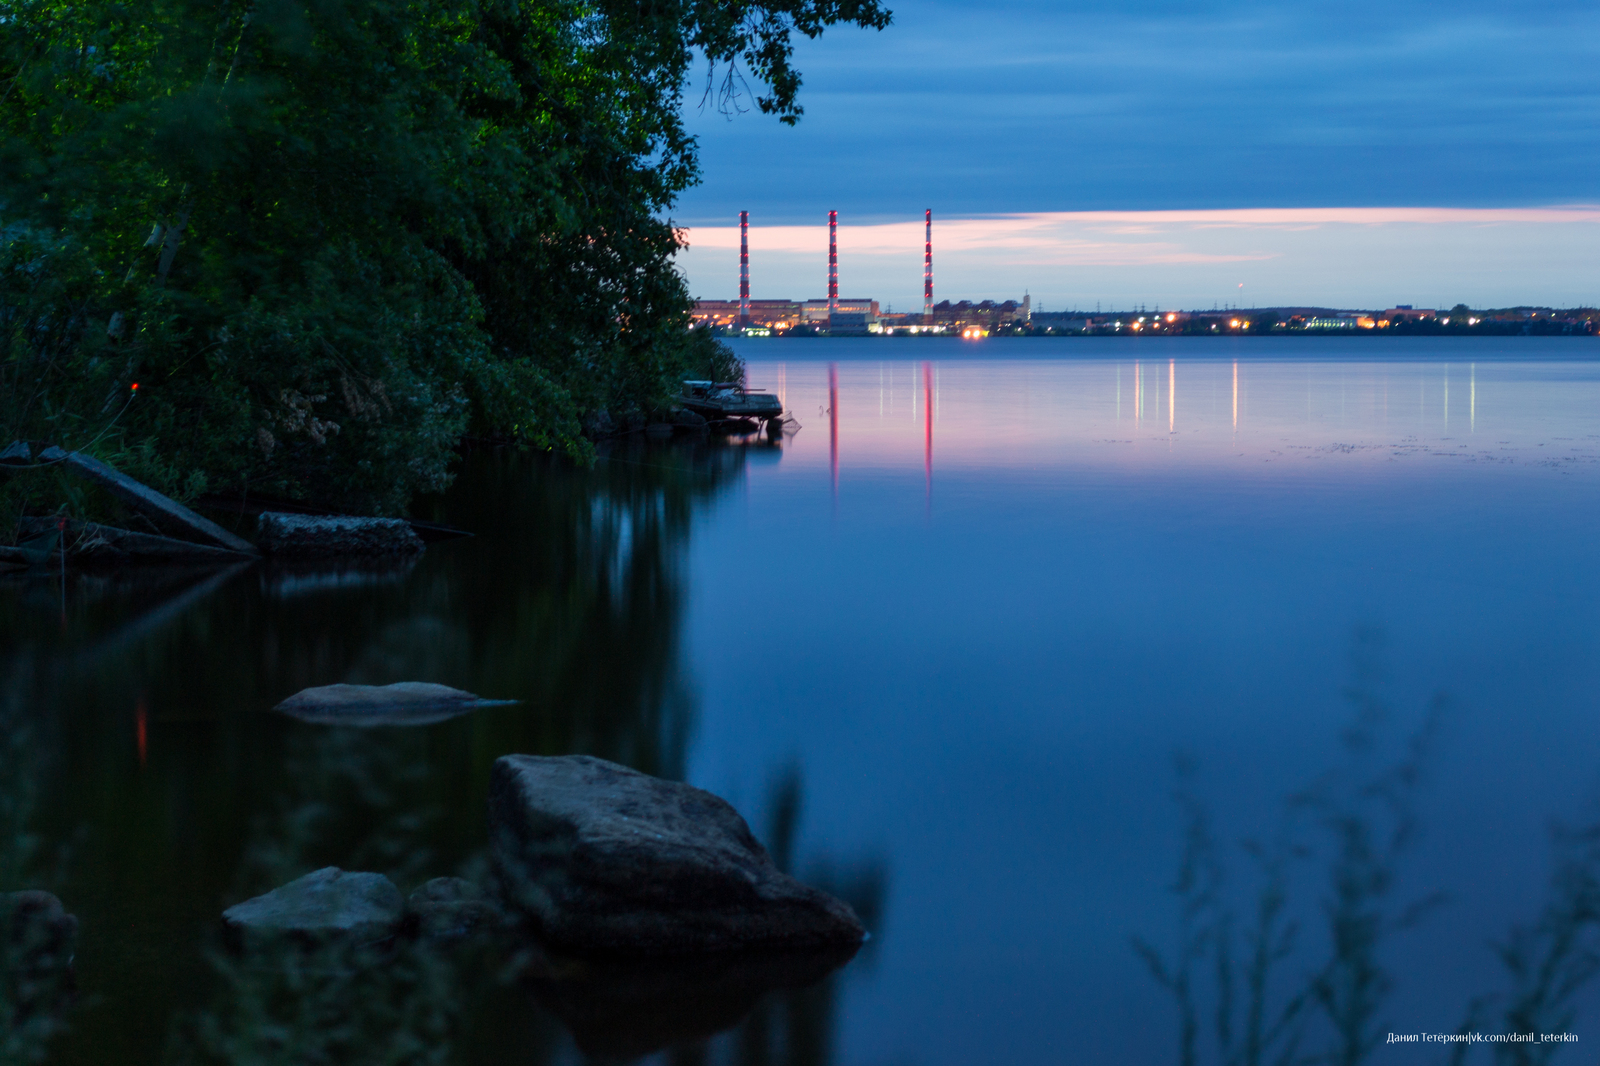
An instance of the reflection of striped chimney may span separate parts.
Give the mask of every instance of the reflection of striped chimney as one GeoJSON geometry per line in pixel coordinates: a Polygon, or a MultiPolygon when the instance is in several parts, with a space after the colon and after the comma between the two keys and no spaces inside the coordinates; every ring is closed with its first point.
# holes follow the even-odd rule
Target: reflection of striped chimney
{"type": "Polygon", "coordinates": [[[931,208],[925,212],[925,256],[924,279],[924,315],[930,318],[933,312],[933,281],[931,239],[931,208]]]}
{"type": "Polygon", "coordinates": [[[741,248],[740,252],[739,323],[741,328],[750,326],[750,300],[748,242],[748,211],[740,211],[741,248]]]}
{"type": "Polygon", "coordinates": [[[836,233],[837,229],[837,211],[829,211],[828,279],[827,291],[828,309],[830,319],[837,310],[838,288],[837,253],[836,233]]]}

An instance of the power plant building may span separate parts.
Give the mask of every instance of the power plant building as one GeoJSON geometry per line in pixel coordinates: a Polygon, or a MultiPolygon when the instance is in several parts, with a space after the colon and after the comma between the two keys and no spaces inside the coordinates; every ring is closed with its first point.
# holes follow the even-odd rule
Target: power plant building
{"type": "Polygon", "coordinates": [[[958,332],[971,328],[986,332],[1029,323],[1031,299],[1025,295],[1023,301],[933,302],[932,243],[932,210],[925,211],[924,258],[924,313],[883,316],[877,300],[838,297],[837,211],[828,213],[827,276],[827,299],[801,300],[750,300],[749,212],[739,212],[739,300],[697,300],[691,315],[696,326],[781,333],[804,327],[842,336],[902,332],[958,332]]]}
{"type": "MultiPolygon", "coordinates": [[[[828,330],[835,333],[860,332],[876,332],[879,319],[879,302],[875,300],[841,298],[834,301],[837,310],[830,316],[829,299],[817,299],[804,301],[786,300],[748,300],[749,326],[784,332],[802,325],[828,330]]],[[[739,327],[742,300],[699,300],[691,313],[696,326],[739,327]]]]}

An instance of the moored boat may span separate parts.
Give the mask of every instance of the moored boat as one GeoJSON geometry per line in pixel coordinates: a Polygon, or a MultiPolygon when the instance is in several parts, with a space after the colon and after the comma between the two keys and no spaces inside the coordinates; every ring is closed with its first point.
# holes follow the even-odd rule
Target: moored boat
{"type": "Polygon", "coordinates": [[[739,383],[685,380],[680,401],[681,405],[712,421],[735,419],[750,419],[760,421],[781,420],[783,415],[782,403],[777,396],[767,392],[748,391],[739,383]]]}

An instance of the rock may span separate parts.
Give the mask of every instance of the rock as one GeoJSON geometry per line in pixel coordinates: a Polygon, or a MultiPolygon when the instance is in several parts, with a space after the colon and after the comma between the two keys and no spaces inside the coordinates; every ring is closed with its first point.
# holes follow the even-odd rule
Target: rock
{"type": "Polygon", "coordinates": [[[324,868],[225,910],[222,917],[227,929],[246,944],[287,938],[318,943],[336,941],[367,943],[394,935],[404,916],[404,900],[395,885],[382,874],[345,872],[336,867],[324,868]]]}
{"type": "Polygon", "coordinates": [[[803,951],[737,952],[687,958],[616,960],[589,960],[582,966],[556,964],[548,976],[535,977],[528,983],[535,997],[567,1026],[580,1050],[591,1057],[617,1061],[633,1061],[668,1047],[698,1043],[741,1022],[764,995],[812,986],[856,955],[857,944],[803,951]]]}
{"type": "Polygon", "coordinates": [[[4,930],[4,943],[8,956],[22,958],[34,969],[60,970],[72,966],[78,922],[75,916],[66,912],[60,900],[52,894],[37,889],[0,894],[0,930],[4,930]]]}
{"type": "Polygon", "coordinates": [[[60,900],[50,893],[34,890],[0,894],[0,1037],[31,1027],[46,1036],[71,1000],[75,988],[74,957],[78,920],[65,910],[60,900]]]}
{"type": "Polygon", "coordinates": [[[262,550],[274,556],[302,558],[343,556],[404,555],[421,552],[425,546],[406,520],[341,516],[318,516],[272,512],[265,512],[258,516],[258,543],[262,550]]]}
{"type": "Polygon", "coordinates": [[[0,451],[0,463],[11,465],[28,465],[31,461],[31,451],[29,445],[26,441],[18,440],[13,442],[0,451]]]}
{"type": "Polygon", "coordinates": [[[505,925],[505,916],[499,907],[476,885],[461,878],[441,877],[426,882],[412,893],[407,902],[408,910],[416,917],[419,935],[440,940],[457,940],[498,929],[505,925]]]}
{"type": "Polygon", "coordinates": [[[707,420],[697,412],[685,408],[671,411],[671,421],[675,426],[690,428],[704,428],[707,424],[707,420]]]}
{"type": "Polygon", "coordinates": [[[159,525],[236,552],[256,555],[256,550],[251,544],[184,506],[118,471],[97,459],[79,452],[68,453],[57,447],[50,447],[40,452],[39,461],[55,463],[97,484],[159,525]]]}
{"type": "Polygon", "coordinates": [[[866,933],[849,906],[780,872],[738,813],[721,798],[688,785],[658,779],[591,756],[544,757],[513,755],[495,761],[490,788],[491,849],[507,902],[527,915],[545,942],[568,951],[673,954],[769,947],[803,948],[861,944],[866,933]]]}
{"type": "MultiPolygon", "coordinates": [[[[67,556],[79,562],[116,564],[145,561],[183,561],[231,563],[247,554],[254,558],[255,551],[245,552],[153,534],[143,533],[98,524],[72,521],[65,524],[67,556]]],[[[57,531],[56,518],[23,518],[19,524],[19,534],[24,537],[44,536],[57,531]]]]}
{"type": "Polygon", "coordinates": [[[674,433],[674,428],[671,424],[665,423],[651,423],[646,425],[645,430],[646,435],[653,439],[664,439],[669,437],[674,433]]]}
{"type": "Polygon", "coordinates": [[[507,705],[520,701],[483,699],[471,693],[437,684],[417,682],[402,682],[384,686],[338,684],[307,688],[276,705],[273,709],[301,720],[321,724],[363,726],[431,724],[464,714],[483,706],[507,705]]]}

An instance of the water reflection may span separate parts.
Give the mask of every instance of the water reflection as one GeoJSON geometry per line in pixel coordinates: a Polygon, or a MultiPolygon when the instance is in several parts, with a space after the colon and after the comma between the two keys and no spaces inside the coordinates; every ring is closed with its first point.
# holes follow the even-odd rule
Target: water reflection
{"type": "MultiPolygon", "coordinates": [[[[592,753],[663,777],[682,778],[696,707],[680,644],[692,517],[743,479],[747,464],[779,457],[783,440],[760,438],[610,446],[590,471],[493,450],[472,454],[453,493],[425,505],[430,515],[478,536],[436,547],[408,566],[252,567],[203,572],[153,569],[67,575],[67,630],[37,624],[63,604],[33,575],[0,584],[6,641],[0,731],[0,891],[49,887],[82,919],[82,1003],[65,1034],[34,1021],[60,1012],[18,1007],[17,986],[33,970],[7,955],[11,1029],[59,1062],[446,1062],[495,1060],[500,1048],[526,1063],[559,1061],[573,1039],[541,1002],[579,1016],[628,983],[584,964],[545,959],[541,967],[481,940],[447,947],[415,936],[384,945],[302,945],[232,954],[216,935],[220,910],[325,865],[384,873],[405,891],[442,874],[484,880],[486,788],[492,760],[504,753],[592,753]],[[304,687],[338,682],[380,684],[422,679],[523,701],[421,728],[348,730],[268,714],[268,707],[304,687]]],[[[745,998],[713,1017],[729,1026],[770,986],[799,987],[842,961],[831,959],[718,977],[745,998]]],[[[660,986],[701,1003],[712,1001],[680,972],[660,986]]]]}
{"type": "MultiPolygon", "coordinates": [[[[825,1066],[835,1060],[841,973],[826,955],[783,961],[789,969],[781,983],[768,976],[767,995],[739,1012],[744,1019],[735,1030],[713,1040],[679,1049],[668,1059],[672,1066],[698,1066],[712,1062],[725,1066],[825,1066]]],[[[770,815],[762,838],[779,868],[849,903],[873,935],[856,956],[859,966],[870,966],[881,945],[888,872],[881,858],[856,859],[842,864],[834,855],[814,856],[802,864],[796,853],[803,808],[803,775],[798,764],[790,763],[778,771],[769,782],[767,806],[770,815]]]]}
{"type": "Polygon", "coordinates": [[[8,660],[0,677],[0,1063],[43,1062],[54,1037],[65,1025],[75,992],[74,952],[78,922],[55,897],[40,888],[57,882],[64,853],[61,841],[47,841],[38,830],[42,785],[51,767],[47,728],[28,703],[35,667],[30,657],[16,656],[8,660]]]}

